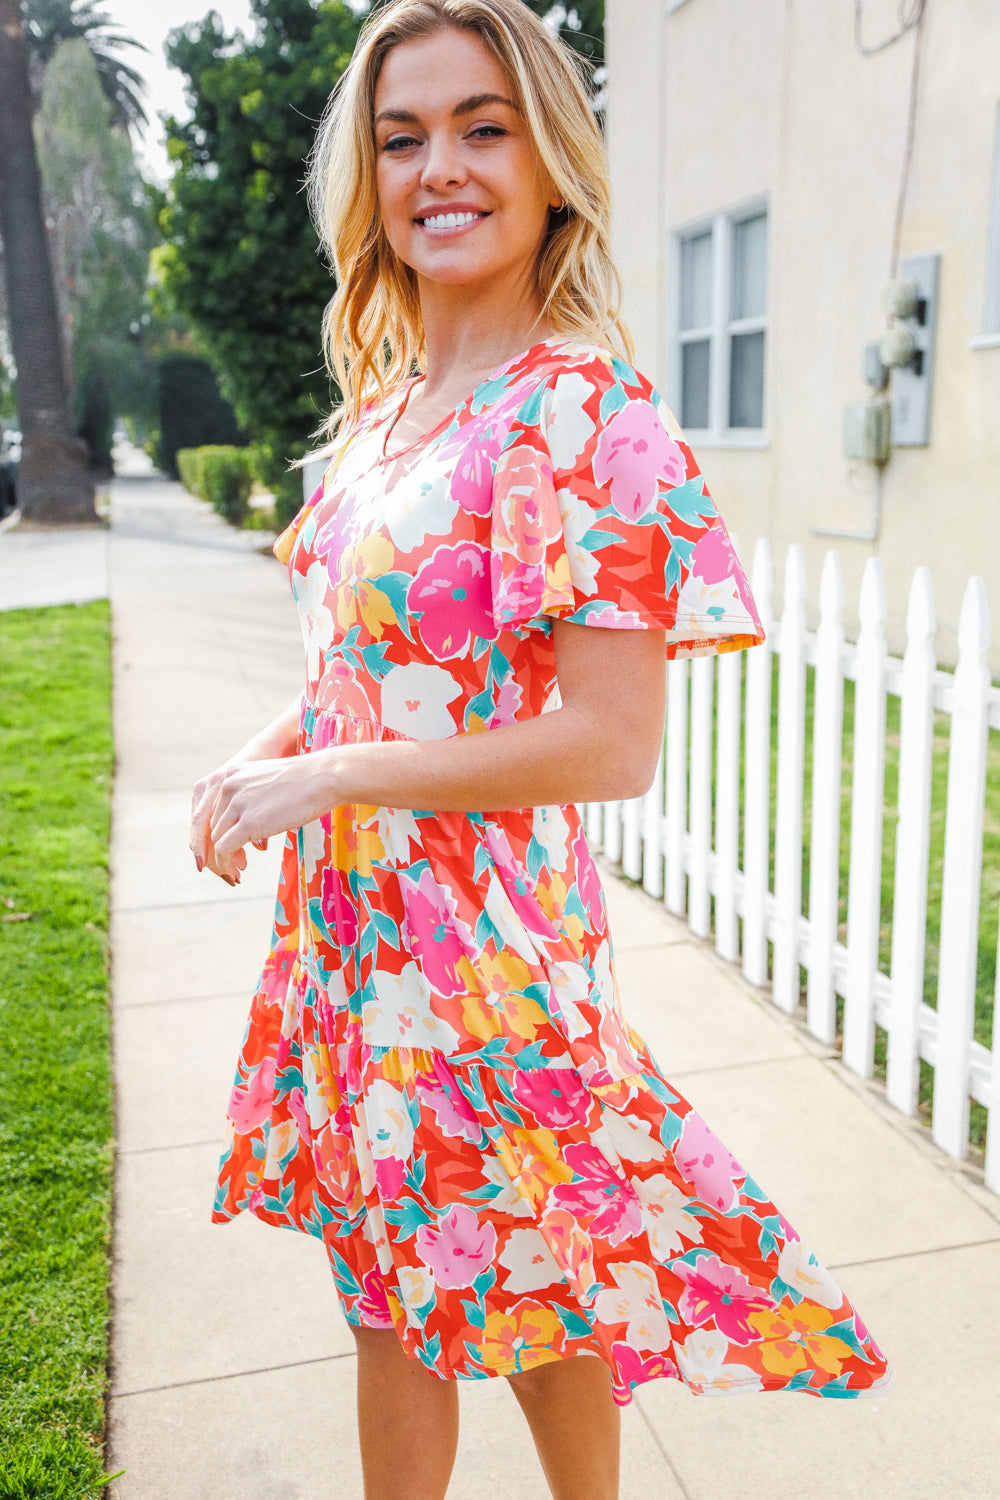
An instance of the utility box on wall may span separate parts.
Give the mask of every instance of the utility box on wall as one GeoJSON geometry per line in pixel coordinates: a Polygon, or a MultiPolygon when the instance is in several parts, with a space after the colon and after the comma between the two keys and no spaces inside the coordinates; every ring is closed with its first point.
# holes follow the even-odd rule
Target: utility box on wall
{"type": "Polygon", "coordinates": [[[911,362],[893,369],[891,380],[891,441],[893,446],[921,446],[929,443],[940,257],[936,254],[903,257],[898,264],[898,276],[915,284],[918,296],[912,316],[897,321],[897,327],[909,330],[913,337],[914,351],[911,362]]]}
{"type": "Polygon", "coordinates": [[[850,460],[860,460],[882,465],[888,461],[890,450],[890,404],[884,400],[870,400],[849,403],[844,410],[844,456],[850,460]]]}

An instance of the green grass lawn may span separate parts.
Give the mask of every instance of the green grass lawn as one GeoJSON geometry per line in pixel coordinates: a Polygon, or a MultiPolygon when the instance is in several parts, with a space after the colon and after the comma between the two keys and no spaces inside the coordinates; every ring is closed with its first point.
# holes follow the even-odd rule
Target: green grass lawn
{"type": "Polygon", "coordinates": [[[109,803],[112,771],[109,607],[103,603],[0,614],[0,1161],[0,1497],[4,1500],[78,1500],[101,1492],[107,1359],[112,1127],[107,961],[109,803]]]}

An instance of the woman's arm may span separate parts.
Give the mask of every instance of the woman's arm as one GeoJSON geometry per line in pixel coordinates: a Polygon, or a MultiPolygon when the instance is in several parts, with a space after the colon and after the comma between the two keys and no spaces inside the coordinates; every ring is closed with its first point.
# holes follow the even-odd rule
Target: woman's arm
{"type": "MultiPolygon", "coordinates": [[[[293,703],[219,767],[197,782],[193,788],[190,846],[200,871],[206,865],[232,885],[239,882],[239,873],[246,865],[246,857],[240,848],[218,866],[210,834],[211,815],[226,775],[235,767],[258,761],[278,762],[295,754],[301,703],[298,697],[293,703]]],[[[262,848],[266,846],[266,836],[252,841],[262,848]]]]}
{"type": "Polygon", "coordinates": [[[665,652],[663,631],[613,630],[555,622],[553,628],[561,708],[519,724],[438,741],[397,741],[333,747],[286,761],[257,761],[224,767],[211,819],[211,836],[219,860],[231,859],[243,845],[315,819],[337,804],[352,803],[443,811],[472,811],[627,798],[643,794],[652,780],[662,739],[665,689],[665,652]]]}

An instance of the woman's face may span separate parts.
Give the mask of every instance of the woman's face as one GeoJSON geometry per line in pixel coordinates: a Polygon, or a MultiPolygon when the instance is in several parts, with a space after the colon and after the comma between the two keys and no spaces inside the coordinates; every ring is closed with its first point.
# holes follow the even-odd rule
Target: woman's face
{"type": "Polygon", "coordinates": [[[517,298],[537,292],[536,265],[551,209],[560,199],[537,160],[525,123],[512,102],[512,90],[504,71],[474,33],[448,27],[416,41],[398,44],[386,55],[375,90],[375,135],[379,205],[387,238],[400,259],[426,281],[471,289],[499,280],[517,298]]]}

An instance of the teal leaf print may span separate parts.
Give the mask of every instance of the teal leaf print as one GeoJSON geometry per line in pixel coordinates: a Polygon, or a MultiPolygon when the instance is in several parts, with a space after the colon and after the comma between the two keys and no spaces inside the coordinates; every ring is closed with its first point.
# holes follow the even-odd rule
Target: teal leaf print
{"type": "Polygon", "coordinates": [[[614,415],[628,404],[629,399],[627,394],[619,383],[607,389],[601,399],[600,406],[600,419],[602,424],[606,424],[614,415]]]}
{"type": "Polygon", "coordinates": [[[716,509],[714,503],[705,493],[704,477],[698,475],[682,484],[668,489],[666,504],[677,519],[689,524],[693,524],[716,515],[716,509]]]}
{"type": "Polygon", "coordinates": [[[482,1304],[477,1301],[463,1299],[461,1304],[465,1314],[465,1320],[469,1326],[483,1330],[485,1326],[485,1313],[482,1304]]]}
{"type": "Polygon", "coordinates": [[[821,1330],[822,1336],[834,1338],[847,1346],[854,1355],[870,1363],[870,1359],[858,1337],[853,1316],[837,1324],[830,1325],[826,1329],[821,1330]]]}
{"type": "Polygon", "coordinates": [[[395,921],[385,913],[375,908],[370,908],[371,917],[379,936],[394,949],[398,951],[400,947],[400,939],[399,928],[395,921]]]}
{"type": "Polygon", "coordinates": [[[593,1332],[591,1324],[585,1317],[557,1303],[555,1309],[568,1338],[575,1339],[582,1339],[589,1338],[593,1332]]]}
{"type": "Polygon", "coordinates": [[[484,873],[492,867],[493,860],[489,850],[484,844],[478,843],[476,849],[474,859],[474,879],[477,883],[484,873]]]}
{"type": "Polygon", "coordinates": [[[434,1219],[415,1198],[400,1198],[393,1204],[386,1204],[383,1210],[385,1221],[397,1228],[399,1232],[396,1238],[402,1243],[413,1237],[420,1226],[435,1223],[434,1219]]]}

